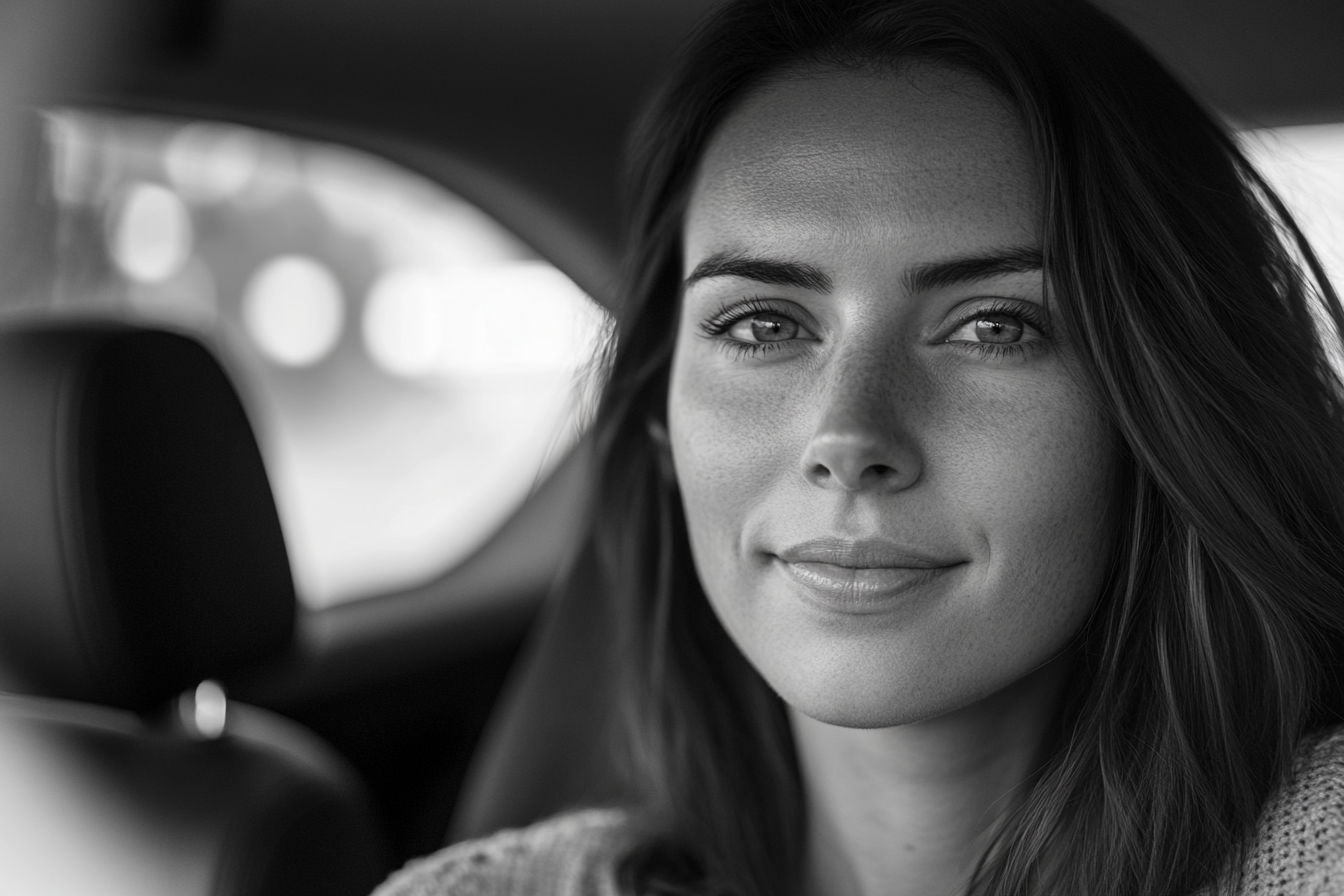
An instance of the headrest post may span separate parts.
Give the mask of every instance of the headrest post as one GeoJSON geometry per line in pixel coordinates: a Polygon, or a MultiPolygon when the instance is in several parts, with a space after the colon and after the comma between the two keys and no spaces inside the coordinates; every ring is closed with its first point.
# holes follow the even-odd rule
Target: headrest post
{"type": "Polygon", "coordinates": [[[227,697],[221,685],[214,680],[204,680],[193,689],[186,690],[176,698],[174,719],[180,730],[193,740],[206,741],[219,739],[224,733],[227,719],[227,697]]]}

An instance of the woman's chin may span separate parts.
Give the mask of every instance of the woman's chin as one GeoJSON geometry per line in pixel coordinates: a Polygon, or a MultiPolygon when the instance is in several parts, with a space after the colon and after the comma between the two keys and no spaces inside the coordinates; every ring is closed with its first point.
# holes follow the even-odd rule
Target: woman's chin
{"type": "Polygon", "coordinates": [[[799,664],[769,683],[792,710],[818,722],[839,727],[869,729],[901,726],[928,720],[973,702],[975,698],[951,693],[930,693],[927,684],[898,677],[895,682],[890,675],[865,675],[855,667],[835,675],[824,668],[809,668],[809,664],[799,664]]]}

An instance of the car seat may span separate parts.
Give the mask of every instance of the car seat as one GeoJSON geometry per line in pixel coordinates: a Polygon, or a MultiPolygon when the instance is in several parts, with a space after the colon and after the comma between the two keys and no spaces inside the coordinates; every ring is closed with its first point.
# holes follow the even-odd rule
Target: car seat
{"type": "Polygon", "coordinates": [[[12,323],[0,333],[0,850],[0,893],[30,896],[237,896],[261,894],[366,894],[385,872],[380,833],[359,780],[331,748],[301,726],[262,709],[228,701],[219,683],[278,655],[292,644],[297,606],[281,529],[260,455],[242,406],[222,369],[204,347],[186,336],[105,322],[12,323]]]}

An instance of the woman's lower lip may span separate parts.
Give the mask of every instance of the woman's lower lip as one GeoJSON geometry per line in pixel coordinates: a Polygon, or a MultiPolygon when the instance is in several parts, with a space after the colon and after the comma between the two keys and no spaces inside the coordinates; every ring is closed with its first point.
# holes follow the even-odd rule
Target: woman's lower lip
{"type": "Polygon", "coordinates": [[[961,565],[933,567],[895,567],[853,568],[818,562],[789,562],[776,558],[776,562],[787,576],[806,590],[808,597],[830,609],[851,613],[868,613],[881,611],[906,592],[932,581],[961,565]]]}

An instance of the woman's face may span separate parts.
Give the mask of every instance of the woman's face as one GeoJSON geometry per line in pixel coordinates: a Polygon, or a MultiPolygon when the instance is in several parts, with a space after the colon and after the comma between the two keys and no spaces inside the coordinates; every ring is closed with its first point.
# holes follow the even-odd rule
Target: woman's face
{"type": "Polygon", "coordinates": [[[970,76],[928,66],[897,75],[815,74],[780,80],[752,94],[720,128],[701,162],[684,227],[685,278],[668,406],[673,456],[698,574],[722,623],[752,663],[790,704],[815,719],[855,727],[889,726],[927,719],[987,698],[1056,657],[1088,616],[1106,573],[1114,460],[1107,429],[1050,324],[1042,294],[1040,194],[1024,130],[996,92],[970,76]]]}

